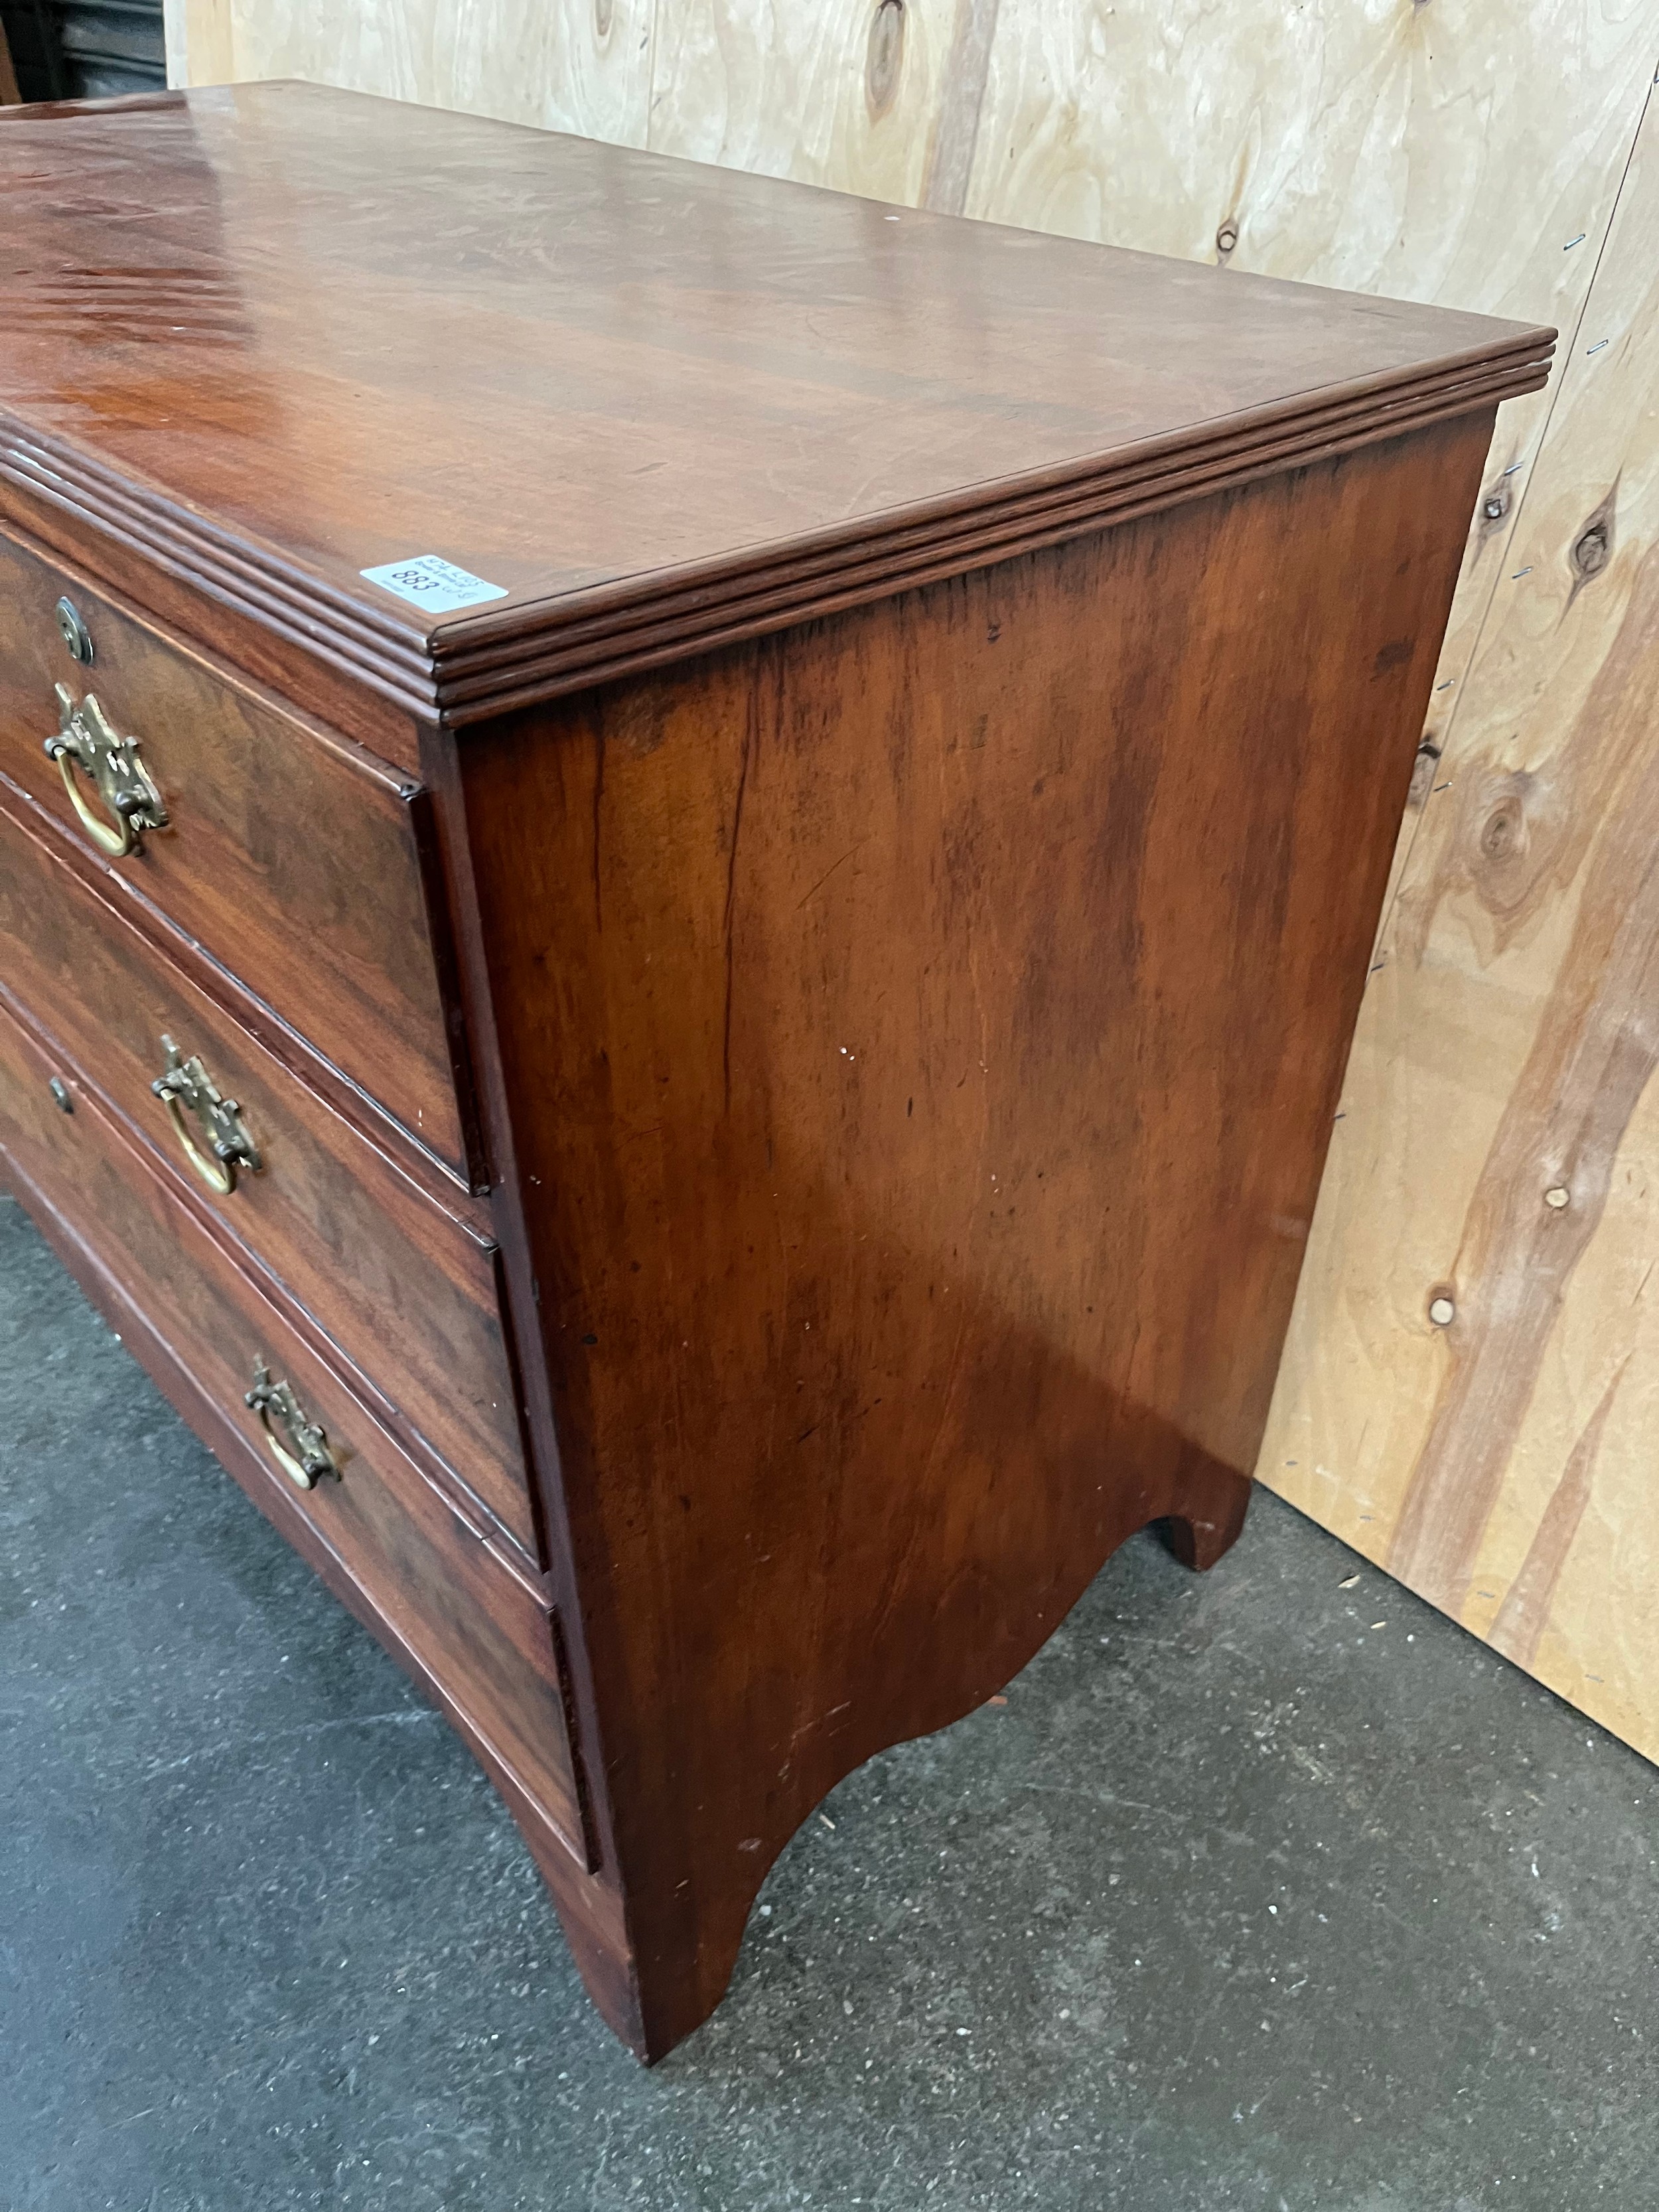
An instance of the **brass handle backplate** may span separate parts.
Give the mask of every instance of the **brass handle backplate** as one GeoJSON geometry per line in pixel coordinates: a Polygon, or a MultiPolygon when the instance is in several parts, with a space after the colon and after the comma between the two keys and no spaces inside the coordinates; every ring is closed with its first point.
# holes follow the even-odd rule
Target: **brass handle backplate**
{"type": "Polygon", "coordinates": [[[255,1362],[252,1387],[244,1395],[246,1405],[257,1413],[273,1456],[296,1486],[309,1491],[325,1474],[339,1478],[340,1469],[321,1424],[312,1421],[297,1401],[288,1381],[273,1381],[263,1360],[255,1362]]]}
{"type": "Polygon", "coordinates": [[[97,699],[90,692],[77,704],[67,686],[60,683],[55,688],[60,717],[59,732],[45,741],[45,752],[58,765],[67,794],[81,823],[100,848],[113,857],[123,857],[137,849],[142,831],[166,828],[169,820],[159,790],[140,757],[138,739],[115,733],[97,699]],[[113,820],[100,819],[83,796],[76,769],[88,778],[113,820]]]}
{"type": "Polygon", "coordinates": [[[256,1173],[262,1166],[262,1158],[242,1121],[239,1102],[222,1096],[198,1054],[184,1059],[171,1037],[164,1035],[161,1040],[167,1059],[164,1073],[152,1082],[151,1089],[164,1103],[181,1146],[205,1184],[222,1195],[234,1191],[239,1167],[256,1173]],[[193,1133],[186,1115],[193,1117],[197,1126],[193,1133]]]}

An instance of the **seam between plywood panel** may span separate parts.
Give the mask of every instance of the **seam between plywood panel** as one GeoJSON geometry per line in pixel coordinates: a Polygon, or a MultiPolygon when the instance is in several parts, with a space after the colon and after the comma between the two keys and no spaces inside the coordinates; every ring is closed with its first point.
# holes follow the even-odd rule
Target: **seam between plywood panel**
{"type": "Polygon", "coordinates": [[[639,143],[642,149],[648,150],[652,145],[652,127],[656,96],[659,0],[649,0],[647,33],[648,52],[646,76],[646,93],[641,131],[639,143]]]}

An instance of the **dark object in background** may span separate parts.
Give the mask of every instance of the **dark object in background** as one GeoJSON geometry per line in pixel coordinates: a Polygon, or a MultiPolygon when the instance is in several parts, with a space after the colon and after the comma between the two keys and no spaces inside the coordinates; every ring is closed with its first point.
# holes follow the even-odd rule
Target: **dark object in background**
{"type": "Polygon", "coordinates": [[[24,102],[113,96],[162,88],[167,82],[162,0],[0,0],[0,26],[9,50],[21,98],[24,102]]]}

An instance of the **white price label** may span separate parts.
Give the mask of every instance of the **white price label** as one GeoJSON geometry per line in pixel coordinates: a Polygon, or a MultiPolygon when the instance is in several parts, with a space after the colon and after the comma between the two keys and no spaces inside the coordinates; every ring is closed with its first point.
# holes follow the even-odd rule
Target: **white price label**
{"type": "Polygon", "coordinates": [[[363,579],[433,614],[451,611],[507,596],[507,588],[492,585],[438,556],[428,553],[360,571],[363,579]]]}

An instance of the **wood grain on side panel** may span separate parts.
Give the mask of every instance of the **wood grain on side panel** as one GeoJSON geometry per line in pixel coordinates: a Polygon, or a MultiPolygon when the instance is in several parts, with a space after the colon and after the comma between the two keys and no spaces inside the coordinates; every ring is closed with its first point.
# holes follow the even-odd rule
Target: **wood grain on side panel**
{"type": "Polygon", "coordinates": [[[555,1400],[572,1539],[605,1741],[627,1747],[609,1778],[649,2041],[665,2048],[716,2001],[763,1869],[823,1790],[873,1749],[957,1717],[1029,1659],[1120,1540],[1159,1515],[1186,1518],[1185,1547],[1201,1565],[1235,1532],[1272,1389],[1400,807],[1490,423],[1481,417],[1373,449],[465,738],[460,754],[485,946],[555,1400]]]}

